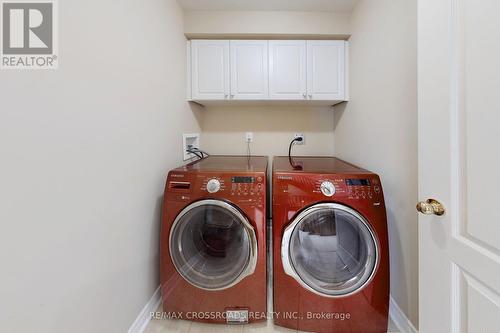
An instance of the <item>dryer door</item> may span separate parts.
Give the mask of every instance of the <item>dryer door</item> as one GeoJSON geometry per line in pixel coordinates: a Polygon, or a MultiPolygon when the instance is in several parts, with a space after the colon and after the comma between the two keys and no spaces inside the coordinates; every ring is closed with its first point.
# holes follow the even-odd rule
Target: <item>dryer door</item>
{"type": "Polygon", "coordinates": [[[378,264],[378,243],[373,231],[362,215],[350,208],[336,203],[322,203],[310,207],[301,212],[285,230],[282,242],[282,261],[285,272],[296,280],[305,288],[317,294],[328,297],[342,297],[359,291],[371,280],[378,264]]]}
{"type": "Polygon", "coordinates": [[[257,242],[255,232],[248,220],[239,210],[229,203],[218,200],[202,200],[189,205],[178,215],[173,224],[170,233],[169,246],[171,258],[177,270],[183,278],[196,287],[209,290],[220,290],[228,288],[236,284],[244,278],[254,273],[257,257],[257,242]]]}

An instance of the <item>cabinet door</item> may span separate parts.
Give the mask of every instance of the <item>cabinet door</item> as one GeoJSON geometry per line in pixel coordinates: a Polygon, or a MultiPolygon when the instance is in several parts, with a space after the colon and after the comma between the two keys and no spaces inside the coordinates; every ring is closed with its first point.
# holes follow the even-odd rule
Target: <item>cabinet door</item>
{"type": "Polygon", "coordinates": [[[231,65],[231,91],[230,98],[236,100],[241,100],[268,99],[269,94],[268,83],[268,41],[252,40],[232,40],[230,43],[231,65]]]}
{"type": "Polygon", "coordinates": [[[225,40],[192,40],[191,45],[192,93],[193,100],[222,100],[228,98],[229,94],[229,82],[230,78],[229,71],[229,41],[225,40]]]}
{"type": "Polygon", "coordinates": [[[307,90],[308,98],[314,100],[345,100],[345,41],[324,41],[318,40],[316,41],[307,41],[307,90]]]}
{"type": "Polygon", "coordinates": [[[306,91],[306,66],[306,41],[282,40],[273,40],[269,42],[269,94],[271,99],[302,100],[307,98],[306,91]]]}

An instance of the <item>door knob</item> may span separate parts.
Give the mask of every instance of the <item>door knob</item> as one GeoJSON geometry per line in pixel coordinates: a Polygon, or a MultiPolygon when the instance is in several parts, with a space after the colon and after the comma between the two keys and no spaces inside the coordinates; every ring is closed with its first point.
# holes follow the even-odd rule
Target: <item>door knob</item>
{"type": "Polygon", "coordinates": [[[427,199],[429,200],[419,202],[416,207],[419,212],[426,215],[436,215],[440,216],[444,214],[445,214],[445,209],[443,205],[438,201],[434,199],[427,199]]]}

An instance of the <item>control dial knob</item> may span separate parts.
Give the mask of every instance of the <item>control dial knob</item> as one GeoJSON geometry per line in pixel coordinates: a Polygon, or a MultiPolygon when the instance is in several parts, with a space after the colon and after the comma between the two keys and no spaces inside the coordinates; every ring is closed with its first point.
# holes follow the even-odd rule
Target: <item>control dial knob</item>
{"type": "Polygon", "coordinates": [[[215,193],[219,191],[220,189],[221,185],[219,180],[214,178],[215,179],[210,179],[207,183],[206,187],[208,192],[211,193],[215,193]]]}
{"type": "Polygon", "coordinates": [[[325,181],[321,183],[320,187],[321,191],[325,196],[330,197],[334,195],[335,193],[335,187],[332,183],[328,181],[325,181]]]}

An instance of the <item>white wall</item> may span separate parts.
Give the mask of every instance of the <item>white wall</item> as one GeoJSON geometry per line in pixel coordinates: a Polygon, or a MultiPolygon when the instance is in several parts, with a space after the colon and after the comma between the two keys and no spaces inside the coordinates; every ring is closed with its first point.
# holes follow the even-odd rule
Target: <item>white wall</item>
{"type": "Polygon", "coordinates": [[[328,107],[282,106],[223,106],[215,107],[211,106],[207,109],[203,110],[201,144],[204,149],[213,154],[247,154],[247,145],[245,141],[245,132],[254,132],[254,142],[250,144],[251,153],[257,155],[287,155],[289,144],[293,137],[294,133],[303,133],[305,137],[305,145],[294,145],[293,154],[298,155],[333,155],[333,110],[328,107]]]}
{"type": "Polygon", "coordinates": [[[60,3],[60,69],[53,71],[0,71],[0,260],[1,264],[0,305],[0,332],[126,332],[158,285],[158,245],[161,199],[167,170],[181,163],[181,132],[199,131],[198,120],[185,101],[185,39],[183,35],[183,13],[174,0],[121,1],[101,0],[86,1],[66,0],[60,3]]]}
{"type": "Polygon", "coordinates": [[[353,12],[351,22],[350,55],[350,84],[351,102],[337,108],[335,115],[335,152],[337,156],[379,173],[383,182],[389,220],[391,267],[391,295],[416,327],[418,323],[418,280],[417,217],[415,206],[417,199],[417,135],[416,66],[416,0],[395,1],[391,0],[361,0],[353,12]]]}
{"type": "Polygon", "coordinates": [[[282,34],[313,35],[335,35],[344,36],[349,34],[349,23],[350,13],[316,12],[284,11],[186,11],[184,31],[188,35],[200,36],[208,34],[222,35],[255,34],[274,34],[278,35],[282,34]]]}

